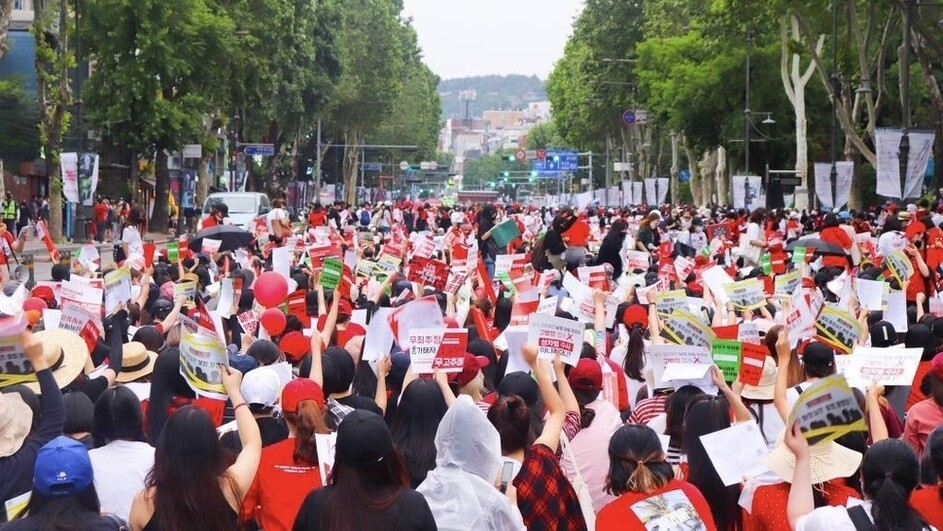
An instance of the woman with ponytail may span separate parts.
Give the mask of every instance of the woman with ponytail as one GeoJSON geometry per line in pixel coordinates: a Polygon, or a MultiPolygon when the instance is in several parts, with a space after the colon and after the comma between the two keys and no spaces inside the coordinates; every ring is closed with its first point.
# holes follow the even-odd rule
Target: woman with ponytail
{"type": "Polygon", "coordinates": [[[873,529],[877,531],[921,531],[932,529],[908,503],[909,497],[919,483],[919,463],[916,455],[910,447],[901,440],[885,439],[876,443],[868,449],[863,459],[861,469],[861,480],[865,502],[851,507],[830,506],[813,509],[813,492],[811,481],[809,445],[796,424],[785,432],[785,442],[797,459],[787,509],[790,527],[798,531],[857,529],[873,529]]]}
{"type": "Polygon", "coordinates": [[[299,378],[291,381],[284,387],[281,397],[281,406],[289,431],[289,438],[263,449],[258,472],[242,504],[241,517],[243,521],[251,520],[267,531],[290,530],[303,501],[309,492],[322,486],[315,440],[315,433],[325,434],[329,433],[324,417],[325,398],[321,387],[311,379],[299,378]]]}
{"type": "Polygon", "coordinates": [[[658,436],[650,427],[639,425],[624,425],[615,432],[609,442],[608,451],[610,462],[606,486],[606,493],[619,497],[602,508],[597,515],[596,529],[600,531],[614,530],[683,529],[705,529],[709,531],[716,531],[710,508],[699,490],[687,482],[675,479],[673,467],[667,462],[658,436]]]}
{"type": "Polygon", "coordinates": [[[648,331],[648,313],[642,305],[634,304],[625,308],[620,322],[626,328],[628,340],[615,346],[612,352],[612,359],[622,367],[624,372],[630,408],[634,408],[637,402],[639,391],[645,383],[645,373],[647,366],[647,359],[646,352],[648,348],[645,338],[648,331]]]}

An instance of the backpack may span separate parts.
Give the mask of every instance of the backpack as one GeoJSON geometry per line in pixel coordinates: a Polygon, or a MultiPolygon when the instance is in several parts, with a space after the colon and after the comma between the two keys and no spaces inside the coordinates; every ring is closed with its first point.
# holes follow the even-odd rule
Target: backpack
{"type": "Polygon", "coordinates": [[[367,209],[363,209],[360,214],[359,219],[361,226],[369,226],[371,219],[370,213],[367,209]]]}

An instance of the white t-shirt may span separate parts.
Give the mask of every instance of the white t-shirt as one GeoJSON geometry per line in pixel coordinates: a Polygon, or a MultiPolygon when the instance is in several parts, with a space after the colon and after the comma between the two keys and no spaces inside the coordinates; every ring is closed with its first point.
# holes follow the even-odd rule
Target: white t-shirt
{"type": "MultiPolygon", "coordinates": [[[[795,531],[819,531],[823,530],[832,531],[855,531],[856,529],[849,515],[846,507],[840,506],[825,506],[817,508],[811,512],[801,517],[797,522],[795,531]]],[[[871,514],[871,502],[866,501],[861,504],[864,508],[869,519],[873,521],[871,514]]],[[[849,506],[857,505],[856,500],[850,500],[849,506]]]]}
{"type": "Polygon", "coordinates": [[[267,223],[270,233],[277,234],[275,226],[281,220],[288,218],[287,212],[283,209],[279,208],[273,208],[266,216],[267,223]]]}
{"type": "Polygon", "coordinates": [[[123,229],[121,238],[124,243],[127,244],[128,251],[127,252],[128,256],[136,254],[143,256],[144,253],[143,248],[143,244],[141,236],[137,228],[133,226],[128,226],[123,229]]]}
{"type": "Polygon", "coordinates": [[[94,475],[94,483],[101,505],[102,511],[113,513],[122,518],[128,520],[134,496],[145,488],[145,479],[154,464],[154,448],[143,442],[135,442],[118,440],[88,452],[94,475]]]}
{"type": "MultiPolygon", "coordinates": [[[[799,398],[800,393],[794,388],[797,386],[791,386],[786,391],[786,397],[788,405],[790,410],[794,407],[799,398]]],[[[797,385],[803,392],[809,388],[814,382],[802,382],[797,385]]]]}

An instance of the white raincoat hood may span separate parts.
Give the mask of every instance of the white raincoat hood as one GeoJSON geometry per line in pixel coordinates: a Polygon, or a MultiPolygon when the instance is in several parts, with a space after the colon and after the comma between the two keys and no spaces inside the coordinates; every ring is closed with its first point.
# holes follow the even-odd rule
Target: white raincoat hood
{"type": "Polygon", "coordinates": [[[519,510],[495,486],[501,466],[500,438],[498,433],[470,397],[462,394],[451,406],[441,421],[436,434],[435,443],[437,451],[436,468],[429,473],[417,490],[424,495],[440,530],[523,530],[524,526],[519,510]]]}

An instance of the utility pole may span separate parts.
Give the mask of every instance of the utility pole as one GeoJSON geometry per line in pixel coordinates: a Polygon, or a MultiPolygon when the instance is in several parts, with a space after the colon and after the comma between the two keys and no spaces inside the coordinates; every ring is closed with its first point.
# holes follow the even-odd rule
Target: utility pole
{"type": "Polygon", "coordinates": [[[319,115],[317,122],[317,138],[316,143],[317,147],[316,156],[316,165],[314,171],[315,185],[314,202],[319,203],[320,201],[320,195],[322,183],[321,177],[322,159],[322,125],[321,118],[319,115]]]}
{"type": "Polygon", "coordinates": [[[909,132],[912,126],[912,120],[910,104],[910,69],[912,40],[911,35],[913,9],[917,0],[903,0],[904,13],[903,17],[904,29],[900,72],[901,80],[901,95],[903,115],[903,128],[899,148],[900,185],[902,201],[906,200],[907,192],[906,187],[909,165],[909,159],[911,147],[910,143],[909,132]]]}
{"type": "Polygon", "coordinates": [[[750,97],[750,84],[751,50],[753,34],[753,29],[746,29],[745,64],[745,99],[744,122],[744,138],[745,142],[744,147],[745,162],[744,183],[744,208],[748,210],[747,197],[749,193],[750,157],[750,134],[751,120],[750,97]]]}

